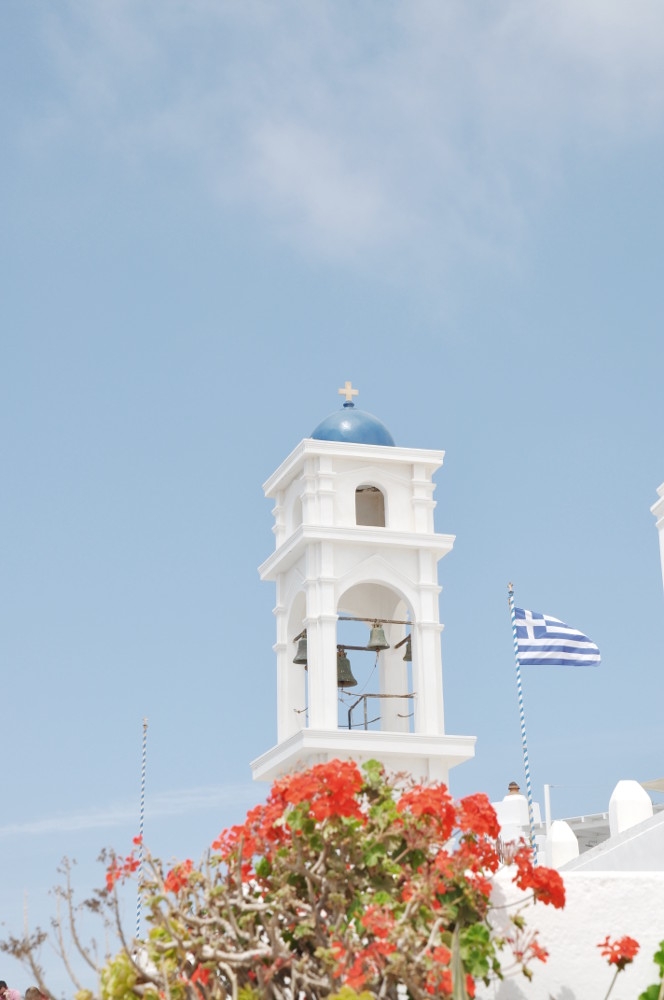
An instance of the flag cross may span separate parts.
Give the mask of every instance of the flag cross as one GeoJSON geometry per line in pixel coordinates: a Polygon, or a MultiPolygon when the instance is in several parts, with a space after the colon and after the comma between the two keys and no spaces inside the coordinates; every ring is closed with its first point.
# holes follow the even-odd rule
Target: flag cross
{"type": "Polygon", "coordinates": [[[532,639],[536,639],[535,628],[547,628],[543,616],[540,615],[536,616],[529,610],[525,610],[524,613],[523,625],[525,626],[528,638],[532,639]]]}

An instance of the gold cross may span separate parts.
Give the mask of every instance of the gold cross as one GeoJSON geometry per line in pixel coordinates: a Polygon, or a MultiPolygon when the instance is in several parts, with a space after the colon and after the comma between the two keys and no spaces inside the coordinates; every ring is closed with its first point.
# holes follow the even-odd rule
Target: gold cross
{"type": "Polygon", "coordinates": [[[352,384],[350,381],[346,381],[343,388],[338,389],[338,394],[345,395],[346,402],[352,402],[353,396],[357,396],[359,394],[359,390],[352,388],[352,384]]]}

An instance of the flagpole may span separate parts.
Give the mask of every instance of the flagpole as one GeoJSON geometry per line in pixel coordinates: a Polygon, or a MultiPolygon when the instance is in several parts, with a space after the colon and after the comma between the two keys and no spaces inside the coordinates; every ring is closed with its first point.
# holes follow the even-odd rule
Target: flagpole
{"type": "Polygon", "coordinates": [[[143,842],[144,828],[146,775],[147,749],[147,741],[148,719],[144,716],[142,724],[141,782],[140,791],[139,832],[138,857],[139,863],[137,883],[136,939],[140,938],[142,912],[142,890],[144,855],[144,846],[143,842]]]}
{"type": "Polygon", "coordinates": [[[537,858],[534,823],[534,809],[525,723],[524,703],[518,647],[513,583],[508,583],[508,598],[513,636],[518,700],[522,747],[526,785],[531,845],[533,852],[533,864],[537,865],[537,858]]]}

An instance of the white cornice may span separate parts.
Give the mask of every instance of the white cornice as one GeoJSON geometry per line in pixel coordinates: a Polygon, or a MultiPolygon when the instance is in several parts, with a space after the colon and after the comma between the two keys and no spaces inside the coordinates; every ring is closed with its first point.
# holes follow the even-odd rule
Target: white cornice
{"type": "Polygon", "coordinates": [[[428,467],[432,473],[443,464],[445,451],[389,446],[384,446],[309,439],[303,439],[264,484],[263,489],[267,497],[274,498],[280,489],[297,475],[303,464],[306,456],[326,456],[336,458],[351,458],[360,459],[367,464],[377,461],[382,464],[422,464],[428,467]]]}
{"type": "Polygon", "coordinates": [[[393,762],[399,769],[409,760],[441,760],[450,768],[474,757],[476,737],[435,734],[394,733],[381,731],[351,731],[346,729],[326,730],[302,729],[251,762],[252,773],[255,780],[272,780],[279,775],[293,770],[305,763],[311,763],[314,758],[329,760],[337,758],[352,758],[359,761],[368,760],[374,757],[389,766],[393,762]]]}
{"type": "Polygon", "coordinates": [[[277,568],[282,572],[300,556],[308,544],[324,541],[371,547],[375,552],[392,549],[407,549],[432,552],[440,558],[452,550],[455,539],[455,535],[443,534],[421,534],[413,532],[392,531],[385,528],[368,528],[364,526],[353,526],[345,528],[324,526],[306,526],[302,525],[258,567],[261,579],[271,579],[277,568]]]}

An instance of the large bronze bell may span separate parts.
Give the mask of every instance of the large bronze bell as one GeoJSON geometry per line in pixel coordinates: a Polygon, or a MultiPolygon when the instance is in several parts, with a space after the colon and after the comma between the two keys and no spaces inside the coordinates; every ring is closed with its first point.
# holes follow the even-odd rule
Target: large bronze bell
{"type": "Polygon", "coordinates": [[[378,622],[374,622],[371,629],[369,641],[367,647],[369,650],[378,651],[389,648],[389,644],[386,639],[382,625],[378,622]]]}
{"type": "Polygon", "coordinates": [[[337,684],[339,688],[343,688],[356,686],[358,682],[355,678],[352,673],[350,662],[346,655],[345,649],[340,648],[337,654],[337,684]]]}
{"type": "Polygon", "coordinates": [[[307,665],[307,638],[306,633],[300,637],[293,663],[298,664],[307,665]]]}
{"type": "Polygon", "coordinates": [[[405,646],[405,652],[403,657],[403,661],[408,662],[412,662],[412,652],[411,637],[412,636],[408,635],[405,646]]]}

